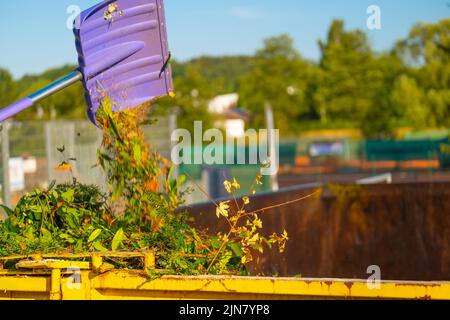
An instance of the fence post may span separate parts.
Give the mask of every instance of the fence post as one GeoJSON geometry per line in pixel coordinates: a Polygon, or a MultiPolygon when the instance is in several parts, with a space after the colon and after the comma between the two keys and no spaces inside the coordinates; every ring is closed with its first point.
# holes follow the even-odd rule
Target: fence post
{"type": "MultiPolygon", "coordinates": [[[[277,160],[278,162],[277,155],[277,147],[274,142],[272,138],[272,134],[271,134],[274,129],[274,117],[272,107],[269,103],[265,103],[265,112],[268,134],[267,140],[268,142],[268,148],[270,156],[271,165],[277,164],[278,166],[277,160]]],[[[271,182],[271,187],[272,191],[278,191],[279,189],[278,175],[276,173],[270,176],[271,182]]]]}
{"type": "Polygon", "coordinates": [[[51,182],[53,177],[52,174],[52,167],[51,158],[52,160],[51,151],[52,142],[51,137],[52,139],[51,130],[51,122],[46,122],[45,125],[45,139],[46,151],[47,171],[47,180],[49,183],[51,182]]]}
{"type": "MultiPolygon", "coordinates": [[[[177,129],[178,125],[177,120],[179,109],[177,108],[173,108],[170,113],[169,118],[169,142],[170,148],[169,153],[169,157],[171,157],[173,147],[174,148],[176,144],[176,143],[172,141],[171,137],[173,132],[177,129]]],[[[178,178],[179,176],[179,169],[177,164],[174,164],[173,174],[173,178],[178,178]]],[[[178,159],[169,159],[173,162],[175,162],[179,163],[178,159]]]]}
{"type": "Polygon", "coordinates": [[[3,176],[3,187],[2,185],[3,193],[3,204],[10,208],[11,206],[11,193],[10,182],[9,161],[10,155],[9,138],[9,134],[10,124],[7,120],[3,125],[1,133],[2,145],[2,154],[3,176]]]}

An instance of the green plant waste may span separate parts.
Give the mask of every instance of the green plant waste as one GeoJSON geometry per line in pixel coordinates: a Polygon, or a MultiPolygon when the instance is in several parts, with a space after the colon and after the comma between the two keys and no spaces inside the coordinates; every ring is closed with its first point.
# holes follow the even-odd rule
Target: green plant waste
{"type": "MultiPolygon", "coordinates": [[[[263,226],[259,219],[247,220],[248,229],[237,229],[237,218],[234,229],[227,235],[219,234],[212,236],[203,230],[197,230],[190,226],[188,214],[175,211],[184,204],[182,186],[186,177],[172,178],[173,166],[146,143],[141,127],[152,124],[147,107],[143,106],[114,113],[114,103],[106,97],[97,114],[97,121],[103,132],[103,140],[97,154],[97,165],[106,173],[109,192],[104,193],[97,186],[80,184],[72,175],[72,167],[76,159],[67,159],[64,154],[64,147],[57,148],[65,160],[55,170],[66,170],[72,181],[65,184],[52,184],[45,190],[37,190],[24,196],[13,209],[3,207],[7,215],[6,221],[0,223],[0,256],[58,253],[64,254],[93,252],[154,250],[156,254],[156,270],[151,274],[157,276],[160,269],[166,273],[186,275],[213,274],[227,274],[248,275],[246,264],[252,257],[251,249],[262,252],[263,241],[269,246],[284,241],[275,235],[269,240],[258,237],[257,230],[263,226]]],[[[135,269],[142,268],[141,261],[125,261],[111,258],[111,263],[120,268],[135,269]]]]}

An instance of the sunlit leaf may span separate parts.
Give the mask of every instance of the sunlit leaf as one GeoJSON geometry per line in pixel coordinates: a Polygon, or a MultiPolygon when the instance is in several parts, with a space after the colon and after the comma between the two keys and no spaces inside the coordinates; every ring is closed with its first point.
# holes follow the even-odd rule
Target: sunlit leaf
{"type": "Polygon", "coordinates": [[[121,246],[123,242],[126,238],[124,234],[124,232],[122,228],[116,232],[116,233],[112,241],[112,246],[111,244],[112,251],[117,251],[121,246]]]}
{"type": "Polygon", "coordinates": [[[90,243],[96,240],[98,237],[102,232],[102,230],[100,229],[96,229],[90,236],[88,240],[89,244],[90,243]]]}

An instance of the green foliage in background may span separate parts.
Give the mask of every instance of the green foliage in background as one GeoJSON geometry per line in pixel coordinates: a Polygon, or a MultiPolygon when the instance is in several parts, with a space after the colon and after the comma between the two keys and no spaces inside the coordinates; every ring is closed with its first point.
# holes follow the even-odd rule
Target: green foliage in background
{"type": "Polygon", "coordinates": [[[429,23],[421,23],[415,26],[411,31],[407,39],[400,41],[396,46],[395,51],[404,62],[407,68],[404,76],[400,79],[394,91],[397,95],[394,99],[401,95],[410,94],[414,96],[415,102],[409,110],[404,109],[405,117],[409,120],[414,123],[416,127],[425,127],[450,126],[450,18],[435,24],[429,23]]]}
{"type": "Polygon", "coordinates": [[[320,63],[320,75],[318,87],[314,95],[317,110],[322,123],[335,120],[346,119],[351,115],[352,119],[359,122],[363,119],[368,110],[377,107],[375,97],[383,83],[383,73],[380,65],[370,47],[366,34],[358,30],[349,32],[344,30],[344,22],[335,20],[331,27],[326,42],[319,42],[322,55],[320,63]]]}
{"type": "Polygon", "coordinates": [[[297,124],[301,121],[302,117],[310,115],[312,106],[309,91],[311,84],[318,77],[318,70],[315,65],[303,59],[296,50],[292,39],[287,34],[267,39],[263,48],[256,53],[254,67],[240,79],[239,86],[240,90],[241,106],[249,110],[252,115],[252,125],[257,128],[265,127],[265,117],[264,110],[266,104],[270,104],[274,111],[276,124],[280,127],[282,133],[294,132],[297,124]]]}
{"type": "Polygon", "coordinates": [[[11,74],[5,69],[0,68],[0,103],[3,105],[7,105],[13,102],[17,94],[17,89],[14,81],[11,74]]]}

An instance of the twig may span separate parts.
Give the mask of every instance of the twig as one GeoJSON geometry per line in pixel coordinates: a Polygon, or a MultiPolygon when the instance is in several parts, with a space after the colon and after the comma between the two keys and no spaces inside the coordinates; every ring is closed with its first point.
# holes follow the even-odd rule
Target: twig
{"type": "Polygon", "coordinates": [[[313,193],[303,197],[293,200],[289,201],[279,204],[263,208],[247,213],[244,215],[243,216],[251,215],[257,213],[266,211],[272,209],[278,208],[280,207],[289,205],[294,203],[299,202],[312,197],[318,193],[322,192],[320,191],[322,190],[318,190],[313,193]]]}
{"type": "Polygon", "coordinates": [[[206,271],[206,273],[207,275],[214,264],[218,257],[221,252],[225,246],[229,241],[229,237],[231,236],[232,232],[233,229],[228,233],[227,238],[227,239],[223,241],[223,242],[215,255],[213,259],[209,265],[206,271]]]}

